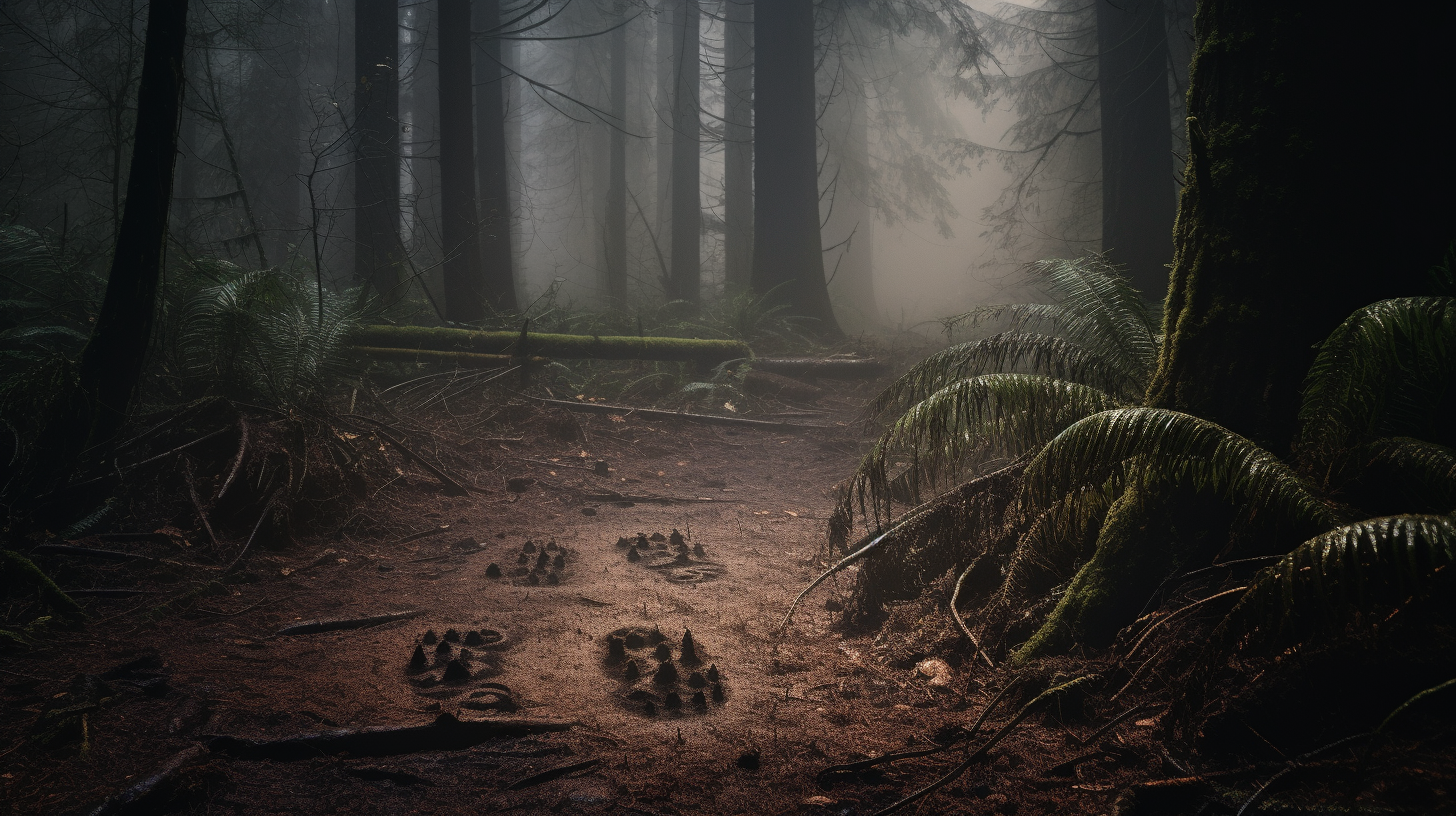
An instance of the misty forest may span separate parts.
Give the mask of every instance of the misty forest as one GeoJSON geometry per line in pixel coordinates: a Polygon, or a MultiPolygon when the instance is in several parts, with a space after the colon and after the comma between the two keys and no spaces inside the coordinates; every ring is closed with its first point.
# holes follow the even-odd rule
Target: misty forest
{"type": "Polygon", "coordinates": [[[1440,118],[1452,101],[1452,8],[1197,0],[0,0],[0,812],[22,814],[1060,814],[1456,814],[1456,149],[1440,118]]]}

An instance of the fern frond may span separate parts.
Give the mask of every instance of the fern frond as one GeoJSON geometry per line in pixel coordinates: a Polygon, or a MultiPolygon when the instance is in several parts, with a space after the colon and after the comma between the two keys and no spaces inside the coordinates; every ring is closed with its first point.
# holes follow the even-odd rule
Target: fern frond
{"type": "Polygon", "coordinates": [[[1337,471],[1340,458],[1372,437],[1409,436],[1451,445],[1456,439],[1450,417],[1456,414],[1456,297],[1415,297],[1381,301],[1354,312],[1322,344],[1304,384],[1298,445],[1301,462],[1327,472],[1337,471]]]}
{"type": "Polygon", "coordinates": [[[1094,388],[1041,375],[1019,374],[989,374],[952,383],[914,406],[876,442],[851,481],[853,493],[862,506],[868,503],[888,511],[890,496],[890,471],[896,463],[908,461],[910,466],[904,478],[913,501],[917,501],[924,487],[955,481],[988,456],[1014,457],[1039,446],[1078,420],[1117,405],[1116,399],[1094,388]]]}
{"type": "Polygon", "coordinates": [[[1305,542],[1272,567],[1264,570],[1216,630],[1214,644],[1248,646],[1295,642],[1324,634],[1338,634],[1362,615],[1388,612],[1390,608],[1430,594],[1443,574],[1448,588],[1456,555],[1456,519],[1434,515],[1407,515],[1372,519],[1334,529],[1305,542]]]}
{"type": "Polygon", "coordinates": [[[1403,437],[1377,439],[1364,448],[1364,480],[1383,484],[1389,493],[1402,496],[1403,508],[1418,508],[1423,511],[1456,512],[1456,450],[1425,441],[1403,437]]]}
{"type": "Polygon", "coordinates": [[[959,380],[992,373],[1015,373],[1038,374],[1079,383],[1116,395],[1127,403],[1141,397],[1146,382],[1119,367],[1117,363],[1059,337],[1036,333],[1005,332],[987,338],[956,345],[938,352],[915,365],[878,396],[867,412],[873,417],[897,416],[935,392],[959,380]]]}
{"type": "Polygon", "coordinates": [[[1250,518],[1268,513],[1296,528],[1326,529],[1337,523],[1333,514],[1292,469],[1273,455],[1245,438],[1198,417],[1164,409],[1134,408],[1105,411],[1076,422],[1048,443],[1027,468],[1026,489],[1029,507],[1049,507],[1073,491],[1102,483],[1117,473],[1128,460],[1136,459],[1143,476],[1174,482],[1187,482],[1197,489],[1210,491],[1243,508],[1250,518]]]}

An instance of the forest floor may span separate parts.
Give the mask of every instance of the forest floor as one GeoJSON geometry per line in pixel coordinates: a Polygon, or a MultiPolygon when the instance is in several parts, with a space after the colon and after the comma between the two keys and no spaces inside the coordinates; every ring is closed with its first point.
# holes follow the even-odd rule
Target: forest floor
{"type": "MultiPolygon", "coordinates": [[[[920,672],[875,632],[847,630],[832,611],[846,598],[852,571],[814,593],[783,636],[774,631],[793,597],[826,566],[825,522],[834,504],[833,485],[853,471],[862,445],[852,426],[864,388],[839,384],[813,417],[796,417],[828,428],[790,431],[726,428],[630,416],[528,415],[510,433],[459,452],[476,466],[461,474],[484,491],[463,498],[441,495],[426,474],[412,472],[362,507],[390,535],[320,537],[254,556],[241,583],[155,613],[169,586],[125,563],[102,568],[158,595],[83,599],[93,620],[83,631],[52,633],[36,648],[0,657],[0,813],[81,813],[144,779],[206,735],[272,739],[335,729],[423,725],[446,713],[464,720],[566,720],[570,729],[468,745],[311,754],[289,762],[213,750],[172,781],[180,813],[800,813],[869,814],[932,781],[962,761],[961,749],[856,774],[816,779],[825,767],[927,745],[946,725],[969,725],[1009,678],[1000,671],[968,672],[952,654],[949,665],[920,672]],[[28,738],[55,699],[74,702],[88,674],[101,684],[81,719],[85,749],[41,750],[28,738]],[[609,656],[609,636],[665,634],[679,679],[656,684],[651,645],[624,644],[645,675],[629,684],[624,661],[609,656]],[[415,617],[360,629],[290,636],[278,631],[299,622],[404,611],[415,617]],[[635,563],[617,540],[675,531],[702,548],[673,565],[654,541],[635,563]],[[516,574],[526,540],[565,568],[544,567],[559,583],[532,585],[516,574]],[[722,701],[704,686],[704,705],[693,705],[690,673],[718,669],[722,701]],[[444,660],[468,648],[468,680],[441,683],[444,660]],[[462,635],[439,661],[426,633],[462,635]],[[703,663],[682,660],[680,641],[689,628],[703,663]],[[417,644],[427,653],[425,671],[407,669],[417,644]],[[540,771],[580,766],[552,780],[531,780],[540,771]],[[681,692],[682,710],[668,710],[667,689],[681,692]],[[604,477],[591,471],[597,459],[612,468],[604,477]],[[645,497],[691,499],[659,504],[645,497]]],[[[1120,790],[1138,781],[1175,775],[1155,742],[1157,710],[1124,719],[1107,736],[1114,748],[1091,756],[1080,741],[1120,711],[1096,711],[1063,721],[1055,709],[1037,715],[913,813],[1109,813],[1120,790]],[[1074,770],[1053,767],[1081,756],[1074,770]]],[[[152,552],[181,558],[174,530],[152,552]]],[[[1011,719],[1010,705],[988,719],[992,730],[1011,719]]]]}

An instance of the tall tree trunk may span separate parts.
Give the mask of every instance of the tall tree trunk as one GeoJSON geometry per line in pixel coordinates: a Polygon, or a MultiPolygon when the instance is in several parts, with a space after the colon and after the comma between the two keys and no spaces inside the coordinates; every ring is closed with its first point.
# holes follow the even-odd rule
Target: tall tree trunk
{"type": "Polygon", "coordinates": [[[730,292],[748,290],[751,278],[753,242],[753,131],[752,123],[753,101],[753,6],[750,0],[726,0],[724,91],[725,95],[724,152],[725,288],[730,292]]]}
{"type": "MultiPolygon", "coordinates": [[[[123,424],[142,374],[152,333],[172,190],[183,82],[183,54],[186,31],[187,0],[152,0],[149,8],[144,61],[137,104],[136,127],[124,210],[103,302],[79,365],[79,390],[91,409],[90,424],[84,437],[89,447],[109,444],[123,424]]],[[[57,430],[77,437],[75,428],[57,430]]]]}
{"type": "MultiPolygon", "coordinates": [[[[606,289],[609,300],[615,305],[625,304],[627,296],[627,163],[626,145],[627,109],[627,25],[622,24],[610,33],[610,135],[607,197],[605,207],[605,247],[606,289]]],[[[619,0],[614,9],[616,17],[621,18],[626,13],[626,6],[619,0]]]]}
{"type": "Polygon", "coordinates": [[[481,320],[486,314],[485,293],[482,285],[476,204],[476,178],[471,57],[471,0],[438,0],[439,45],[438,62],[442,239],[444,247],[443,282],[446,319],[454,322],[467,323],[481,320]]]}
{"type": "Polygon", "coordinates": [[[754,23],[755,62],[754,79],[754,237],[752,289],[787,304],[795,315],[816,319],[818,332],[829,337],[841,334],[830,304],[824,273],[819,217],[813,0],[781,0],[756,5],[754,23]]]}
{"type": "Polygon", "coordinates": [[[399,297],[399,266],[405,259],[399,236],[400,212],[399,115],[398,81],[399,43],[396,0],[355,0],[355,123],[356,155],[354,178],[355,187],[356,279],[370,283],[387,301],[399,297]]]}
{"type": "Polygon", "coordinates": [[[700,9],[698,0],[681,0],[674,18],[674,92],[672,102],[673,126],[671,195],[671,243],[669,300],[700,301],[702,215],[699,185],[700,161],[700,115],[699,104],[700,82],[700,9]]]}
{"type": "Polygon", "coordinates": [[[1113,261],[1125,266],[1134,285],[1150,300],[1161,301],[1167,291],[1168,265],[1173,257],[1172,234],[1176,205],[1175,183],[1171,170],[1172,135],[1168,77],[1168,50],[1163,0],[1096,0],[1102,160],[1102,245],[1113,261]]]}
{"type": "MultiPolygon", "coordinates": [[[[656,99],[655,168],[656,185],[654,207],[656,222],[654,227],[656,243],[663,253],[670,253],[672,217],[671,201],[674,122],[674,97],[675,35],[674,18],[679,0],[658,0],[655,45],[656,75],[656,99]]],[[[671,286],[669,269],[663,268],[658,270],[664,293],[670,297],[671,286]]]]}
{"type": "Polygon", "coordinates": [[[1449,131],[1428,113],[1430,87],[1420,82],[1394,81],[1379,72],[1341,72],[1349,42],[1402,42],[1403,77],[1450,77],[1448,26],[1434,19],[1410,28],[1396,15],[1345,15],[1314,7],[1219,0],[1203,0],[1196,15],[1196,46],[1189,95],[1190,152],[1175,236],[1176,255],[1165,311],[1165,345],[1147,398],[1150,404],[1193,413],[1221,424],[1283,454],[1291,447],[1302,383],[1317,344],[1352,311],[1375,300],[1424,292],[1426,270],[1440,258],[1456,226],[1456,196],[1429,194],[1456,187],[1456,153],[1449,148],[1449,131]],[[1379,100],[1380,115],[1331,116],[1349,108],[1352,100],[1379,100]],[[1402,155],[1420,158],[1417,166],[1393,173],[1385,145],[1397,146],[1402,155]]]}
{"type": "Polygon", "coordinates": [[[475,64],[476,153],[479,164],[479,245],[482,292],[489,307],[498,311],[513,311],[518,308],[512,246],[512,214],[505,95],[505,70],[501,41],[496,35],[501,24],[501,0],[474,0],[475,30],[491,33],[477,44],[475,64]]]}

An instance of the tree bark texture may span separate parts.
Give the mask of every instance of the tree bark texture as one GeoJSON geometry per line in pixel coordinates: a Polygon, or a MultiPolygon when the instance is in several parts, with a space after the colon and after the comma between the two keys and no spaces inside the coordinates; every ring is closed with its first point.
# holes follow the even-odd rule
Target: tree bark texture
{"type": "MultiPolygon", "coordinates": [[[[655,167],[656,175],[655,216],[656,222],[654,226],[656,243],[664,255],[670,254],[672,217],[670,204],[672,174],[675,46],[674,23],[675,9],[680,0],[658,0],[656,7],[656,102],[655,167]]],[[[657,270],[665,295],[671,290],[670,269],[666,267],[657,270]]]]}
{"type": "Polygon", "coordinates": [[[700,301],[702,215],[699,186],[700,164],[700,47],[699,26],[701,14],[698,0],[680,0],[674,16],[674,91],[672,103],[673,127],[671,192],[671,239],[669,300],[700,301]]]}
{"type": "Polygon", "coordinates": [[[1134,284],[1149,300],[1162,301],[1167,290],[1168,268],[1173,256],[1172,233],[1176,207],[1175,181],[1170,171],[1172,146],[1168,84],[1168,50],[1163,0],[1097,0],[1098,68],[1101,109],[1102,189],[1102,246],[1114,262],[1125,266],[1134,284]]]}
{"type": "Polygon", "coordinates": [[[445,254],[442,270],[446,320],[467,324],[482,319],[486,313],[486,299],[482,279],[476,207],[476,177],[471,56],[471,0],[438,0],[439,43],[438,70],[442,237],[445,254]]]}
{"type": "Polygon", "coordinates": [[[399,236],[400,214],[399,102],[397,69],[399,61],[398,11],[396,0],[355,0],[355,121],[356,159],[354,173],[355,195],[355,279],[370,283],[379,294],[391,301],[399,296],[399,266],[405,259],[399,236]]]}
{"type": "MultiPolygon", "coordinates": [[[[84,437],[89,447],[110,443],[124,422],[142,373],[151,339],[172,190],[183,85],[183,53],[186,36],[187,0],[153,0],[149,7],[143,66],[137,105],[136,130],[127,187],[127,195],[105,297],[79,365],[79,391],[90,404],[90,427],[84,437]]],[[[56,429],[76,438],[76,427],[56,429]]]]}
{"type": "Polygon", "coordinates": [[[779,0],[756,5],[754,21],[754,190],[754,243],[752,281],[754,291],[789,305],[793,314],[817,320],[817,332],[830,337],[841,334],[830,304],[825,279],[820,235],[817,149],[814,32],[814,5],[812,0],[779,0]]]}
{"type": "Polygon", "coordinates": [[[1347,15],[1312,6],[1207,0],[1199,5],[1189,96],[1190,153],[1175,235],[1175,260],[1165,311],[1165,343],[1148,395],[1148,403],[1200,415],[1285,454],[1291,444],[1304,377],[1319,342],[1354,310],[1375,300],[1425,293],[1426,270],[1439,260],[1456,227],[1456,198],[1442,193],[1456,185],[1456,152],[1450,149],[1449,132],[1429,110],[1452,93],[1448,38],[1453,11],[1444,9],[1413,27],[1398,15],[1347,15]],[[1400,76],[1376,70],[1345,70],[1351,43],[1400,43],[1400,76]]]}
{"type": "MultiPolygon", "coordinates": [[[[606,290],[609,300],[616,305],[625,304],[627,296],[627,165],[626,141],[627,113],[627,25],[621,25],[610,33],[610,132],[607,200],[605,204],[605,243],[606,290]]],[[[615,8],[617,17],[622,17],[627,9],[620,1],[615,8]]]]}
{"type": "MultiPolygon", "coordinates": [[[[505,80],[509,72],[505,68],[502,42],[496,35],[478,38],[475,54],[475,80],[476,150],[479,167],[479,240],[481,286],[487,305],[498,311],[515,311],[518,307],[515,283],[512,231],[511,182],[507,134],[505,80]]],[[[497,34],[501,23],[501,0],[475,0],[475,30],[497,34]]]]}
{"type": "Polygon", "coordinates": [[[725,287],[729,292],[749,290],[751,277],[753,242],[753,22],[753,4],[748,0],[726,0],[724,91],[725,95],[724,152],[725,287]]]}

